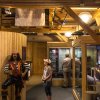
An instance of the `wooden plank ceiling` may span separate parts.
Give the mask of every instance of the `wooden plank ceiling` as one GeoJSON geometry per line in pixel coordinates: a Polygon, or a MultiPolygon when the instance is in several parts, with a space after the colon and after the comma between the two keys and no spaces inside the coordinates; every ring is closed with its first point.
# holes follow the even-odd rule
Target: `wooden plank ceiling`
{"type": "MultiPolygon", "coordinates": [[[[12,8],[12,13],[15,13],[15,9],[20,7],[21,8],[25,8],[42,9],[48,9],[49,11],[49,12],[46,16],[46,26],[44,27],[15,27],[15,17],[14,15],[10,16],[6,16],[8,15],[2,13],[1,8],[0,10],[0,22],[1,30],[15,31],[27,33],[35,32],[36,33],[49,33],[53,35],[53,34],[58,33],[55,35],[57,35],[55,40],[49,39],[50,41],[65,41],[65,43],[68,39],[65,37],[63,37],[65,32],[67,31],[71,31],[72,33],[81,29],[83,28],[83,30],[84,30],[93,37],[95,33],[96,30],[92,30],[89,26],[90,25],[87,25],[83,22],[82,22],[78,16],[81,12],[90,12],[93,17],[99,8],[100,4],[100,0],[65,0],[45,0],[47,1],[41,0],[0,0],[0,8],[8,7],[12,8]],[[57,39],[58,36],[58,40],[57,39]],[[81,25],[81,28],[80,27],[81,25]]],[[[72,40],[75,37],[71,37],[72,40]]],[[[92,20],[95,20],[94,17],[92,20]]],[[[91,23],[93,21],[89,22],[91,23]]],[[[46,35],[45,39],[47,37],[46,35]]]]}

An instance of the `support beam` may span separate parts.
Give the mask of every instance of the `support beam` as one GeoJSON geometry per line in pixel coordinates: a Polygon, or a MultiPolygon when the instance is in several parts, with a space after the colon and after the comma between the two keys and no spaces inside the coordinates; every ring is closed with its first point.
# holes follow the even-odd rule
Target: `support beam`
{"type": "Polygon", "coordinates": [[[64,5],[77,6],[81,3],[81,0],[69,0],[71,1],[65,0],[67,1],[63,0],[2,0],[1,2],[0,0],[0,5],[3,6],[13,6],[15,7],[22,6],[20,7],[27,6],[31,7],[29,6],[33,7],[32,6],[36,7],[40,7],[38,8],[43,7],[55,7],[59,6],[60,7],[64,5]]]}
{"type": "Polygon", "coordinates": [[[59,37],[65,41],[66,42],[68,42],[68,38],[67,38],[59,33],[57,33],[59,37]]]}
{"type": "Polygon", "coordinates": [[[66,12],[79,24],[89,35],[91,35],[94,40],[95,40],[94,36],[97,34],[86,24],[81,20],[78,16],[71,8],[67,6],[68,7],[65,7],[66,12]]]}
{"type": "Polygon", "coordinates": [[[72,43],[70,42],[47,42],[48,48],[51,47],[70,47],[68,48],[72,47],[72,43]]]}
{"type": "Polygon", "coordinates": [[[76,32],[76,28],[74,27],[64,27],[61,29],[56,29],[52,30],[48,28],[41,28],[43,27],[39,28],[32,28],[28,27],[30,28],[26,27],[12,27],[14,28],[10,27],[12,28],[7,28],[1,27],[0,31],[1,30],[2,31],[8,31],[21,32],[30,32],[43,33],[47,33],[45,32],[50,33],[65,33],[65,32],[70,30],[74,32],[75,30],[76,32]]]}
{"type": "MultiPolygon", "coordinates": [[[[98,27],[99,25],[100,27],[100,9],[98,9],[93,16],[95,19],[98,27]]],[[[100,28],[99,31],[100,33],[100,28]]]]}
{"type": "Polygon", "coordinates": [[[97,2],[95,1],[90,0],[92,1],[87,0],[90,2],[86,2],[86,0],[85,1],[83,0],[0,0],[0,7],[2,7],[6,6],[7,8],[7,6],[16,7],[27,7],[31,8],[29,7],[43,8],[59,7],[61,7],[65,5],[67,6],[68,5],[71,7],[76,7],[76,6],[80,7],[81,5],[85,7],[92,7],[90,6],[95,7],[100,7],[100,3],[99,0],[97,2]]]}

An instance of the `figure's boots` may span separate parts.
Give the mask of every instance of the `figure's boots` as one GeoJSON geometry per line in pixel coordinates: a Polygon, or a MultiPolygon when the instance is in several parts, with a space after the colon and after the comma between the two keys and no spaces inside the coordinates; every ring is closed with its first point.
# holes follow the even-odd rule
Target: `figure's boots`
{"type": "Polygon", "coordinates": [[[21,100],[21,96],[16,96],[16,99],[14,100],[21,100]]]}
{"type": "Polygon", "coordinates": [[[2,91],[1,95],[2,93],[2,100],[7,100],[7,98],[8,92],[6,91],[2,91]]]}

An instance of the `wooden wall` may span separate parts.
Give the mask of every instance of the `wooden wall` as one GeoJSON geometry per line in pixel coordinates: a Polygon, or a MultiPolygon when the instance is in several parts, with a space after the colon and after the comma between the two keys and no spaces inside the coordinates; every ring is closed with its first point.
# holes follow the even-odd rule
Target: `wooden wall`
{"type": "Polygon", "coordinates": [[[45,42],[28,42],[27,55],[27,59],[32,61],[32,69],[31,67],[32,71],[31,69],[31,74],[40,75],[43,73],[44,64],[43,59],[47,57],[47,43],[45,42]]]}
{"type": "MultiPolygon", "coordinates": [[[[26,60],[33,62],[33,42],[27,42],[26,57],[26,60]]],[[[33,64],[32,62],[31,65],[30,75],[33,75],[33,66],[32,68],[33,64]]]]}
{"type": "Polygon", "coordinates": [[[33,42],[28,42],[27,45],[27,51],[26,49],[27,53],[26,59],[32,61],[33,57],[32,54],[33,56],[33,42]]]}
{"type": "Polygon", "coordinates": [[[3,76],[1,77],[0,78],[0,82],[2,82],[4,80],[5,76],[3,72],[3,67],[6,62],[6,60],[10,57],[8,56],[12,54],[10,53],[17,51],[15,52],[19,52],[22,57],[22,46],[26,46],[27,44],[27,37],[25,35],[18,33],[14,32],[0,31],[0,76],[3,76]]]}

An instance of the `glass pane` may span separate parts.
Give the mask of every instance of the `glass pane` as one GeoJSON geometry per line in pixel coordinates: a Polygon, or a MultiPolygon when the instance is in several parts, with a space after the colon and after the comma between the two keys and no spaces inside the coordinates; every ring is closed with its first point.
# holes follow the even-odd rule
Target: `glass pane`
{"type": "Polygon", "coordinates": [[[57,72],[58,70],[58,49],[56,48],[50,48],[49,51],[49,57],[51,60],[54,72],[57,72]]]}
{"type": "Polygon", "coordinates": [[[70,56],[70,48],[49,48],[49,58],[51,59],[54,72],[53,70],[53,77],[63,77],[62,64],[64,57],[65,59],[65,54],[69,54],[70,56]]]}
{"type": "Polygon", "coordinates": [[[87,91],[95,91],[100,92],[100,46],[87,46],[87,91]]]}
{"type": "Polygon", "coordinates": [[[81,60],[82,52],[80,47],[76,47],[78,48],[75,48],[75,86],[76,92],[78,96],[80,99],[81,100],[82,92],[82,73],[81,60]]]}
{"type": "Polygon", "coordinates": [[[58,61],[59,65],[59,71],[62,70],[62,64],[64,57],[65,59],[65,54],[70,54],[70,49],[68,48],[59,48],[58,52],[59,54],[58,58],[59,62],[58,61]]]}

